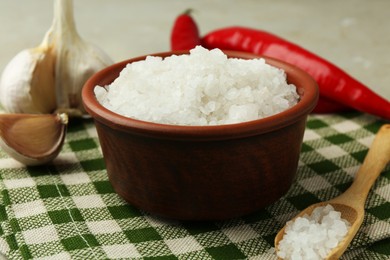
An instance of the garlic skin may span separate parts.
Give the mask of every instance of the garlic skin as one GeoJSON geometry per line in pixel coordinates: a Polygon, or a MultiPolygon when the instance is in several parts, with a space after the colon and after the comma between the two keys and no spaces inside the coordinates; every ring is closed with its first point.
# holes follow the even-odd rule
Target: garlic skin
{"type": "Polygon", "coordinates": [[[54,66],[52,66],[54,60],[54,56],[49,54],[50,51],[39,48],[23,50],[19,53],[8,63],[3,72],[0,82],[0,101],[6,111],[13,113],[52,113],[56,108],[56,104],[54,82],[54,66]]]}
{"type": "Polygon", "coordinates": [[[8,63],[3,72],[0,82],[0,102],[5,110],[11,113],[43,113],[66,112],[71,116],[80,116],[85,114],[81,99],[81,89],[88,78],[95,73],[113,63],[110,57],[99,48],[94,45],[84,41],[77,32],[73,15],[73,0],[54,0],[54,17],[53,22],[42,42],[38,47],[21,51],[8,63]]]}
{"type": "Polygon", "coordinates": [[[61,150],[65,139],[68,120],[67,114],[0,114],[0,147],[13,158],[25,165],[33,166],[45,164],[55,159],[61,150]]]}

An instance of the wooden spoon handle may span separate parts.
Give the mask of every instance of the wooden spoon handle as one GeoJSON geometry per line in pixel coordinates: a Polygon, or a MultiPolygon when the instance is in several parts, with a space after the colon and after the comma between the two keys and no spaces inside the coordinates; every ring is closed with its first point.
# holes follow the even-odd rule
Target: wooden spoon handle
{"type": "Polygon", "coordinates": [[[375,181],[389,162],[390,160],[390,124],[386,124],[381,127],[376,136],[366,156],[362,165],[356,174],[355,179],[353,183],[349,189],[344,193],[343,200],[352,200],[352,196],[355,202],[360,202],[360,205],[364,206],[365,201],[370,190],[375,181]]]}

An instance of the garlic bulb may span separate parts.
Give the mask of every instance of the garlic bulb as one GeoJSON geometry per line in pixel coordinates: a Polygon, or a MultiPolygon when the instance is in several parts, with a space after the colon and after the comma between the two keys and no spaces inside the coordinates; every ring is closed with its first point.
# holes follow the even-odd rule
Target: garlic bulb
{"type": "Polygon", "coordinates": [[[58,114],[54,115],[50,114],[0,114],[0,147],[12,157],[25,165],[38,165],[47,163],[54,159],[59,153],[63,145],[66,133],[66,129],[68,122],[68,118],[66,114],[58,114]]]}
{"type": "Polygon", "coordinates": [[[112,60],[100,49],[94,45],[86,42],[81,38],[77,32],[73,15],[73,4],[72,0],[54,0],[54,18],[51,27],[38,47],[24,50],[15,56],[4,69],[0,83],[0,101],[6,111],[13,113],[52,113],[58,111],[64,111],[71,115],[81,115],[85,113],[81,101],[81,90],[85,82],[92,74],[105,67],[112,64],[112,60]]]}

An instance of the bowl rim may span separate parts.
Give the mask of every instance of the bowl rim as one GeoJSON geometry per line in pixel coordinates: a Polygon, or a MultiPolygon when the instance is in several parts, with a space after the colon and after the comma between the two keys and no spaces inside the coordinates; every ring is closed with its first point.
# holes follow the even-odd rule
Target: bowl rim
{"type": "Polygon", "coordinates": [[[99,122],[104,125],[117,130],[144,136],[166,139],[185,140],[219,140],[232,139],[251,136],[269,132],[288,126],[308,115],[314,108],[317,103],[319,96],[319,90],[316,81],[307,73],[296,66],[277,59],[266,56],[237,51],[221,50],[229,57],[248,59],[261,58],[265,59],[266,63],[284,70],[287,75],[287,80],[293,78],[303,83],[297,87],[297,91],[300,96],[299,102],[290,108],[274,115],[259,119],[238,123],[231,124],[199,126],[193,125],[176,125],[156,123],[127,117],[116,113],[106,108],[98,102],[94,94],[94,88],[98,85],[106,85],[112,82],[115,78],[119,76],[119,72],[129,63],[142,60],[149,56],[159,56],[163,58],[174,55],[188,54],[190,51],[176,51],[162,52],[140,56],[124,60],[113,64],[99,71],[93,75],[87,80],[82,89],[82,99],[85,110],[89,113],[94,120],[99,122]]]}

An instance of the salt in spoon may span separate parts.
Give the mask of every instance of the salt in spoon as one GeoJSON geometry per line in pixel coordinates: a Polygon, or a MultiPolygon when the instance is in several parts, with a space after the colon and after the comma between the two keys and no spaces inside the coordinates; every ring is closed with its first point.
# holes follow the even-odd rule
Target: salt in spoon
{"type": "Polygon", "coordinates": [[[59,153],[62,147],[66,133],[66,128],[68,121],[68,116],[64,113],[59,114],[0,114],[0,146],[13,158],[26,165],[38,165],[47,163],[54,159],[59,153]]]}
{"type": "MultiPolygon", "coordinates": [[[[306,214],[310,215],[316,207],[325,206],[329,204],[333,206],[335,210],[341,212],[341,217],[346,220],[351,224],[347,233],[343,240],[331,251],[325,259],[338,259],[345,251],[356,234],[362,223],[364,218],[364,207],[367,196],[373,184],[382,171],[390,161],[390,124],[385,124],[379,130],[366,156],[362,165],[356,174],[352,184],[344,193],[333,199],[327,201],[314,204],[305,209],[296,216],[293,220],[306,214]]],[[[278,252],[278,246],[284,235],[286,226],[285,225],[278,233],[275,238],[275,248],[278,252]]]]}

